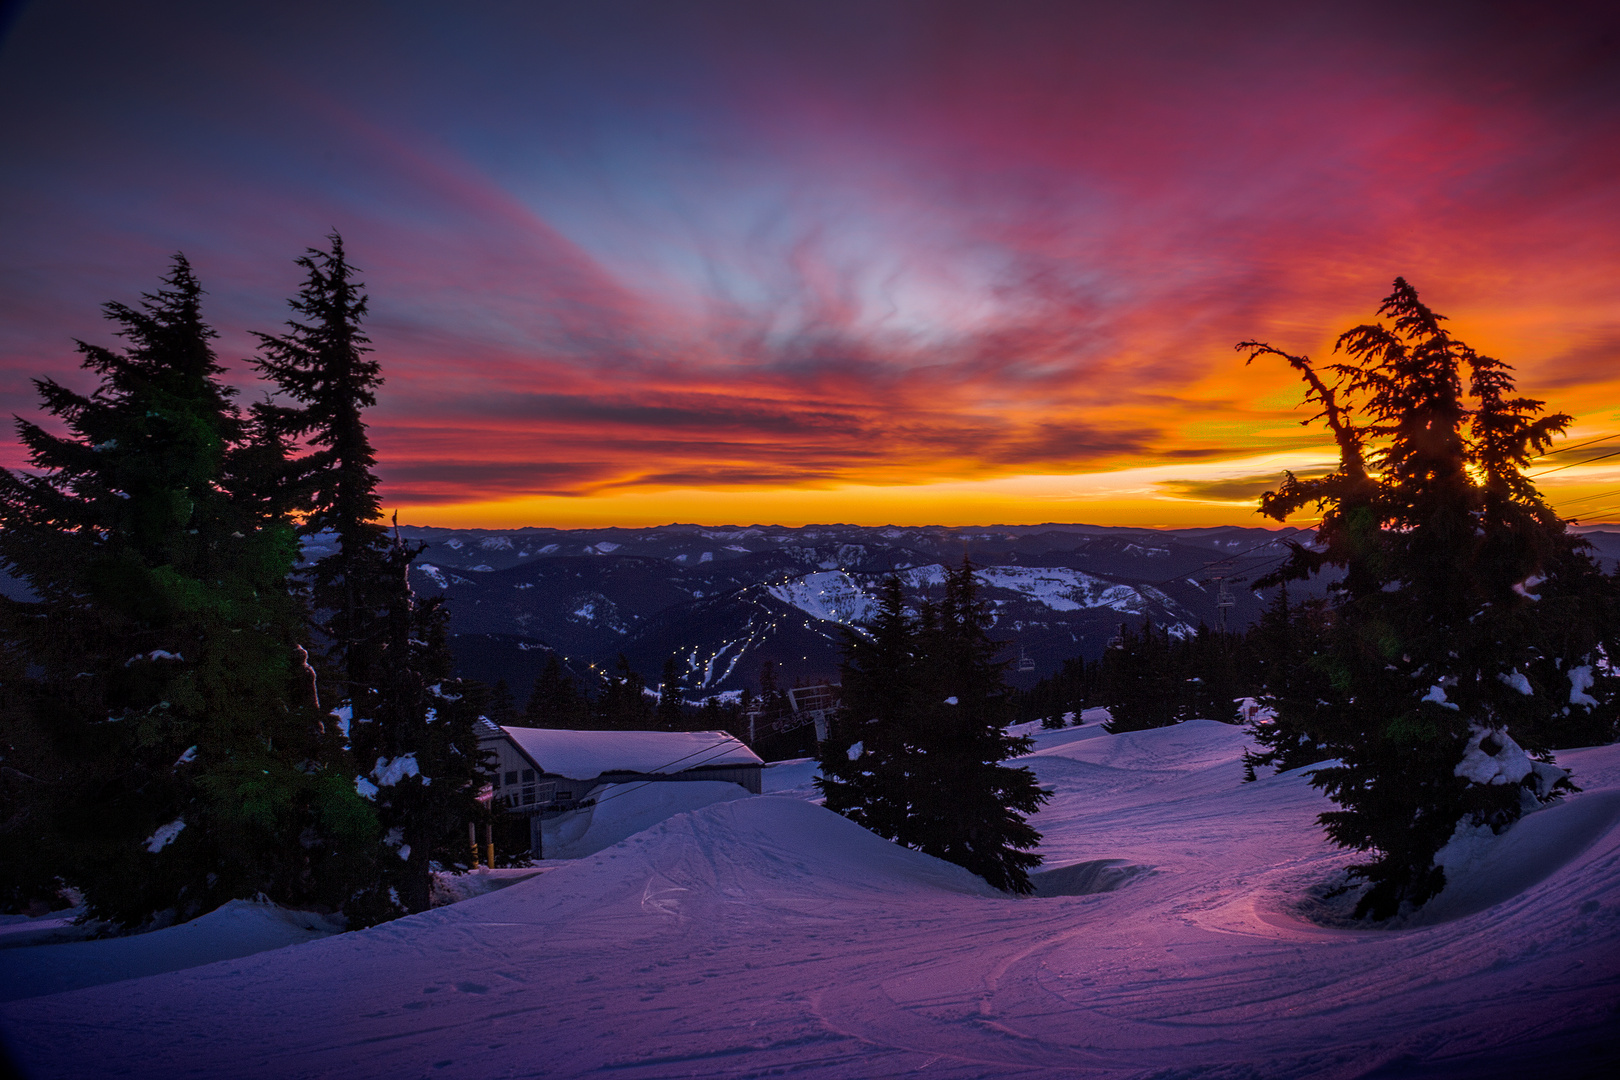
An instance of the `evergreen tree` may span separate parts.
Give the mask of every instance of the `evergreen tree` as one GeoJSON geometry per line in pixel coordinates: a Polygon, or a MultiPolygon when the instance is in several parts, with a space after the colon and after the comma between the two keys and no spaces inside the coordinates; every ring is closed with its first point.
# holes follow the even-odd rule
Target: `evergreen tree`
{"type": "Polygon", "coordinates": [[[679,662],[672,654],[666,659],[662,672],[659,689],[659,697],[654,716],[654,725],[657,730],[668,731],[686,731],[686,716],[681,697],[679,662]]]}
{"type": "Polygon", "coordinates": [[[36,474],[0,473],[0,557],[37,594],[36,604],[8,604],[13,643],[37,670],[30,704],[36,724],[73,768],[57,787],[52,825],[68,880],[83,889],[92,914],[131,926],[164,911],[185,919],[233,898],[264,894],[286,903],[310,903],[323,895],[322,841],[344,842],[368,826],[367,810],[341,776],[321,768],[321,720],[307,666],[300,604],[286,584],[298,549],[288,516],[295,496],[277,484],[289,475],[277,434],[234,407],[200,310],[201,289],[184,256],[176,256],[165,286],[134,308],[113,302],[105,311],[128,346],[121,351],[79,342],[85,366],[100,382],[87,396],[47,379],[36,382],[46,408],[67,431],[60,437],[27,420],[17,424],[36,474]]]}
{"type": "Polygon", "coordinates": [[[375,405],[375,391],[382,384],[381,368],[360,325],[369,303],[353,267],[348,264],[340,235],[332,233],[330,251],[310,249],[295,262],[305,271],[304,285],[288,303],[295,316],[284,334],[255,333],[262,346],[257,368],[299,405],[276,413],[280,428],[291,436],[309,441],[315,450],[301,462],[311,495],[309,511],[300,530],[304,536],[332,533],[335,548],[310,568],[311,602],[321,618],[320,628],[329,643],[327,654],[342,672],[348,697],[365,716],[365,702],[378,677],[379,656],[384,645],[386,611],[393,582],[389,567],[396,552],[383,523],[374,456],[362,411],[375,405]]]}
{"type": "Polygon", "coordinates": [[[487,690],[486,700],[478,703],[478,714],[498,725],[516,725],[520,717],[509,685],[503,677],[487,690]]]}
{"type": "Polygon", "coordinates": [[[738,705],[727,703],[717,696],[711,696],[705,700],[696,719],[695,729],[703,731],[723,731],[742,741],[748,736],[747,723],[743,715],[743,711],[738,705]]]}
{"type": "Polygon", "coordinates": [[[972,565],[965,557],[961,565],[947,574],[945,594],[931,632],[924,626],[923,694],[938,701],[933,722],[922,727],[933,780],[914,802],[914,823],[922,826],[917,848],[971,869],[998,888],[1022,894],[1032,891],[1027,872],[1042,861],[1033,851],[1041,836],[1024,818],[1049,798],[1027,768],[1005,766],[1004,761],[1033,749],[1033,740],[1007,734],[1011,691],[1005,680],[1005,663],[994,659],[1002,647],[989,639],[990,609],[979,597],[972,565]]]}
{"type": "Polygon", "coordinates": [[[70,861],[63,849],[64,841],[51,826],[59,813],[59,796],[71,782],[73,764],[39,721],[34,681],[27,678],[28,657],[14,643],[20,640],[16,620],[31,618],[16,605],[0,601],[0,912],[37,914],[69,906],[61,894],[66,882],[59,876],[70,861]]]}
{"type": "Polygon", "coordinates": [[[523,721],[526,726],[570,730],[586,727],[585,703],[573,679],[564,669],[556,653],[548,650],[546,662],[534,685],[524,711],[523,721]]]}
{"type": "Polygon", "coordinates": [[[348,732],[357,789],[374,803],[379,839],[354,866],[366,873],[345,909],[362,922],[425,909],[430,901],[429,862],[439,850],[460,850],[466,822],[480,815],[475,796],[481,778],[474,717],[469,709],[445,707],[459,697],[442,691],[452,669],[440,601],[419,602],[409,587],[408,568],[420,551],[390,535],[382,522],[373,454],[362,412],[373,404],[382,375],[360,326],[368,301],[336,233],[327,252],[311,248],[296,263],[305,270],[305,283],[289,305],[295,315],[282,335],[261,334],[260,368],[298,405],[275,413],[278,430],[308,442],[314,450],[300,462],[312,496],[303,534],[332,533],[336,548],[310,568],[311,596],[327,641],[327,660],[342,672],[351,716],[348,732]]]}
{"type": "Polygon", "coordinates": [[[418,551],[395,539],[388,566],[394,586],[388,596],[386,632],[377,658],[380,681],[373,689],[374,714],[351,727],[356,759],[374,764],[356,781],[360,791],[375,804],[387,855],[378,859],[378,873],[350,906],[361,921],[378,921],[400,913],[426,910],[431,905],[431,862],[459,861],[465,846],[466,824],[484,816],[475,796],[482,783],[483,767],[477,745],[477,695],[464,695],[453,678],[446,638],[447,617],[438,598],[419,602],[410,589],[407,572],[418,551]]]}
{"type": "Polygon", "coordinates": [[[1090,704],[1098,683],[1099,664],[1095,661],[1088,661],[1081,655],[1066,660],[1054,675],[1041,679],[1032,689],[1015,695],[1015,706],[1020,721],[1040,720],[1045,728],[1057,729],[1066,726],[1065,715],[1073,713],[1074,723],[1078,724],[1080,715],[1090,704]]]}
{"type": "Polygon", "coordinates": [[[1118,644],[1111,644],[1102,659],[1100,674],[1102,704],[1110,710],[1111,719],[1105,726],[1110,733],[1140,730],[1173,724],[1184,718],[1182,677],[1173,657],[1171,640],[1167,631],[1156,628],[1148,617],[1138,631],[1122,625],[1118,644]]]}
{"type": "Polygon", "coordinates": [[[879,835],[896,840],[907,834],[913,771],[916,766],[920,678],[916,622],[908,612],[900,580],[891,576],[879,588],[877,613],[860,629],[845,628],[841,668],[842,704],[821,747],[819,785],[825,796],[825,806],[879,835]]]}
{"type": "Polygon", "coordinates": [[[1174,643],[1172,671],[1179,674],[1182,701],[1179,711],[1180,719],[1204,719],[1232,723],[1236,718],[1236,701],[1252,689],[1241,664],[1242,642],[1238,635],[1219,632],[1201,622],[1196,632],[1174,643]]]}
{"type": "Polygon", "coordinates": [[[1615,707],[1604,652],[1613,645],[1614,590],[1522,471],[1569,423],[1567,415],[1540,415],[1542,402],[1514,397],[1508,366],[1455,340],[1405,281],[1399,279],[1378,311],[1393,322],[1358,326],[1338,338],[1347,361],[1331,368],[1338,383],[1330,388],[1308,360],[1254,341],[1240,344],[1250,355],[1277,354],[1300,372],[1340,448],[1340,467],[1328,477],[1301,480],[1291,474],[1260,502],[1262,511],[1279,520],[1313,503],[1323,512],[1316,545],[1295,547],[1289,574],[1299,576],[1338,566],[1318,703],[1308,711],[1284,703],[1284,713],[1322,752],[1343,764],[1315,772],[1313,779],[1339,806],[1320,818],[1334,842],[1373,856],[1353,870],[1370,883],[1357,912],[1385,918],[1404,904],[1420,905],[1445,885],[1434,855],[1461,828],[1488,826],[1499,831],[1569,786],[1548,751],[1572,734],[1613,733],[1615,707]]]}
{"type": "Polygon", "coordinates": [[[1321,761],[1328,755],[1316,745],[1310,734],[1319,698],[1317,691],[1328,673],[1324,663],[1326,615],[1321,602],[1291,605],[1285,583],[1245,638],[1248,674],[1262,703],[1269,706],[1273,715],[1268,720],[1250,725],[1249,733],[1261,749],[1244,751],[1245,779],[1255,780],[1257,768],[1271,767],[1280,772],[1321,761]]]}
{"type": "Polygon", "coordinates": [[[828,807],[897,842],[966,867],[1000,889],[1021,893],[1032,891],[1027,872],[1041,861],[1032,850],[1040,836],[1024,819],[1047,798],[1028,769],[1004,766],[1005,759],[1029,751],[1033,741],[1007,734],[1010,693],[1002,664],[994,659],[1000,647],[988,638],[990,614],[978,596],[972,565],[965,563],[948,573],[944,601],[909,617],[898,580],[891,577],[880,592],[878,613],[863,633],[848,634],[843,669],[844,707],[822,749],[822,786],[828,807]]]}
{"type": "Polygon", "coordinates": [[[653,711],[647,702],[645,680],[631,668],[626,657],[620,653],[613,673],[604,677],[599,694],[591,704],[591,726],[599,729],[612,730],[646,730],[652,725],[653,711]]]}
{"type": "Polygon", "coordinates": [[[754,706],[762,712],[759,721],[761,725],[776,724],[787,718],[791,711],[790,704],[786,693],[779,685],[774,661],[767,659],[762,661],[760,673],[760,693],[754,706]]]}
{"type": "Polygon", "coordinates": [[[1291,604],[1287,583],[1283,582],[1260,616],[1245,635],[1245,655],[1249,676],[1266,694],[1279,695],[1293,677],[1297,666],[1297,653],[1295,646],[1296,620],[1299,614],[1297,605],[1291,604]]]}
{"type": "Polygon", "coordinates": [[[775,661],[765,658],[760,667],[760,692],[756,698],[751,698],[751,708],[756,714],[754,724],[755,740],[752,745],[756,752],[767,760],[782,760],[816,753],[816,730],[808,723],[797,723],[788,694],[779,682],[775,661]]]}

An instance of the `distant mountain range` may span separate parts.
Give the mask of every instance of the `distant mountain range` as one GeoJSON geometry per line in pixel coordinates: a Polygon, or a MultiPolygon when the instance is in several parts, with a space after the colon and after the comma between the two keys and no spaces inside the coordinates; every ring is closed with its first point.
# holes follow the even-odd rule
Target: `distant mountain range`
{"type": "Polygon", "coordinates": [[[772,660],[783,684],[835,679],[843,630],[871,613],[877,583],[895,573],[914,599],[941,595],[945,569],[969,557],[994,615],[993,635],[1004,642],[1014,684],[1030,685],[1076,655],[1098,657],[1124,621],[1136,626],[1147,617],[1181,635],[1219,624],[1222,580],[1231,598],[1224,617],[1233,629],[1249,626],[1271,597],[1253,589],[1253,581],[1288,558],[1288,542],[1309,542],[1309,532],[1233,527],[1169,530],[1050,524],[966,529],[834,526],[717,528],[675,525],[654,528],[473,530],[402,528],[404,537],[427,545],[412,572],[419,593],[445,596],[462,673],[489,681],[504,677],[522,702],[550,649],[578,674],[612,668],[621,655],[654,686],[671,654],[681,667],[683,696],[692,700],[757,685],[763,661],[772,660]]]}
{"type": "MultiPolygon", "coordinates": [[[[1064,524],[986,528],[816,526],[711,528],[677,525],[650,528],[470,530],[402,527],[404,537],[427,545],[411,574],[414,588],[427,595],[444,595],[451,618],[452,644],[463,674],[490,682],[505,678],[521,705],[551,649],[578,675],[614,668],[620,655],[653,686],[669,656],[676,656],[689,701],[758,684],[762,663],[771,660],[783,686],[836,679],[843,629],[864,619],[872,609],[876,584],[896,573],[912,597],[941,596],[945,567],[972,560],[1015,686],[1030,686],[1076,655],[1097,658],[1123,622],[1137,625],[1146,617],[1180,635],[1219,624],[1222,580],[1231,598],[1224,615],[1230,629],[1246,629],[1270,601],[1275,589],[1255,590],[1254,582],[1287,559],[1289,542],[1310,542],[1313,534],[1301,530],[1224,527],[1168,530],[1064,524]]],[[[1620,533],[1582,529],[1609,570],[1620,560],[1620,533]]],[[[1295,597],[1321,595],[1325,583],[1291,584],[1295,597]]]]}
{"type": "MultiPolygon", "coordinates": [[[[782,686],[835,680],[843,630],[871,613],[877,583],[895,573],[915,600],[941,596],[945,569],[969,557],[995,617],[991,634],[1003,643],[1013,685],[1030,686],[1075,656],[1098,657],[1122,623],[1137,625],[1146,617],[1180,635],[1219,624],[1222,583],[1232,599],[1224,614],[1230,629],[1247,628],[1269,602],[1274,590],[1255,590],[1254,582],[1289,557],[1288,543],[1310,542],[1309,531],[1235,527],[1166,530],[1069,524],[982,528],[818,526],[710,528],[680,525],[645,528],[484,530],[401,527],[403,537],[426,546],[411,572],[418,593],[445,597],[460,673],[489,682],[505,678],[521,706],[551,650],[578,676],[615,667],[620,655],[653,686],[669,656],[676,656],[689,701],[757,686],[763,661],[773,661],[782,686]]],[[[1608,570],[1620,562],[1620,532],[1581,529],[1608,570]]],[[[0,594],[28,599],[25,584],[0,574],[0,594]]],[[[306,558],[318,558],[329,549],[319,537],[306,543],[306,558]]],[[[1324,585],[1290,585],[1293,596],[1320,595],[1324,585]]]]}

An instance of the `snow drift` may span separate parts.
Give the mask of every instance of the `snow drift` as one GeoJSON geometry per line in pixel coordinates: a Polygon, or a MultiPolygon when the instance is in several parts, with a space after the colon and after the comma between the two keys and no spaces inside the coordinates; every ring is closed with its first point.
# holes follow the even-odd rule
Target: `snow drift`
{"type": "Polygon", "coordinates": [[[603,850],[677,814],[698,810],[713,803],[748,797],[748,793],[736,783],[715,781],[660,782],[603,785],[593,790],[586,801],[595,800],[593,804],[556,818],[542,819],[542,853],[546,859],[579,859],[603,850]]]}
{"type": "Polygon", "coordinates": [[[133,936],[0,950],[0,1002],[195,967],[200,964],[236,958],[321,938],[341,931],[341,924],[322,915],[287,910],[270,904],[236,900],[190,922],[133,936]]]}

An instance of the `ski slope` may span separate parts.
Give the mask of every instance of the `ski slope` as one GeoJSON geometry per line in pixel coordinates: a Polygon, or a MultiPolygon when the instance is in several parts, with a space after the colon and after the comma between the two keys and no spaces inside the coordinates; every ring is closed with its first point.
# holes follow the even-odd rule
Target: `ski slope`
{"type": "Polygon", "coordinates": [[[1522,822],[1459,869],[1429,915],[1398,929],[1321,925],[1302,916],[1307,907],[1330,922],[1344,905],[1321,894],[1352,858],[1326,845],[1312,819],[1325,805],[1302,771],[1241,784],[1242,730],[1200,720],[1171,728],[1108,737],[1095,725],[1040,734],[1028,763],[1055,797],[1037,817],[1047,861],[1035,898],[1004,897],[961,869],[891,845],[814,804],[808,764],[788,764],[766,774],[778,793],[713,802],[508,888],[383,926],[170,973],[4,1004],[0,1026],[25,1068],[48,1077],[675,1077],[1205,1077],[1592,1076],[1620,1062],[1620,746],[1562,754],[1585,791],[1522,822]]]}

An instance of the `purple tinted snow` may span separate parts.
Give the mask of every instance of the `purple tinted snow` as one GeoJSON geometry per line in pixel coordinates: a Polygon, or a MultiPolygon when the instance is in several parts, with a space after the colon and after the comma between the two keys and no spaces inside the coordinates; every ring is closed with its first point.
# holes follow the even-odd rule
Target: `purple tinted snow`
{"type": "Polygon", "coordinates": [[[1620,746],[1561,754],[1585,790],[1478,845],[1453,865],[1447,890],[1403,929],[1330,928],[1303,921],[1298,904],[1355,859],[1325,843],[1314,817],[1328,807],[1303,770],[1242,784],[1243,730],[1208,720],[1109,737],[1088,716],[1086,726],[1033,733],[1038,750],[1022,760],[1055,795],[1032,822],[1043,834],[1053,896],[1003,897],[961,869],[891,845],[815,805],[812,762],[772,770],[787,794],[736,798],[676,813],[617,844],[508,888],[383,926],[218,964],[7,1005],[0,1013],[9,1046],[39,1075],[399,1077],[433,1065],[434,1076],[802,1076],[859,1080],[924,1071],[929,1077],[1199,1075],[1355,1077],[1379,1072],[1458,1076],[1509,1071],[1573,1047],[1601,1053],[1620,964],[1620,746]]]}

